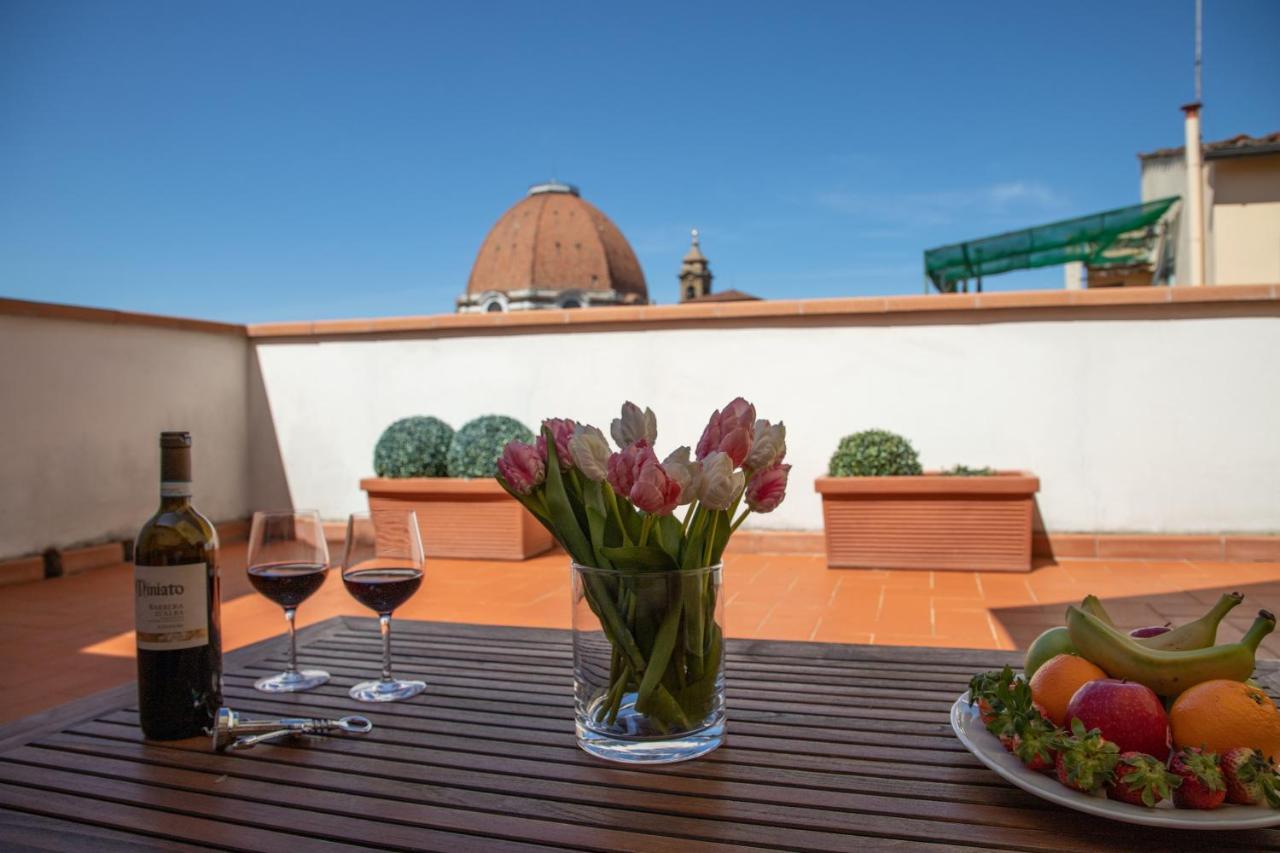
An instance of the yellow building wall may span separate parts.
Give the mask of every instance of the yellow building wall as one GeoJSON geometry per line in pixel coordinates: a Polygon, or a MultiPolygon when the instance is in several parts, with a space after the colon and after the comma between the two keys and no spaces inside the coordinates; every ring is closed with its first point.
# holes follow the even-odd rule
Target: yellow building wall
{"type": "Polygon", "coordinates": [[[1214,161],[1210,232],[1212,268],[1209,279],[1216,284],[1251,284],[1280,282],[1280,154],[1220,159],[1214,161]]]}

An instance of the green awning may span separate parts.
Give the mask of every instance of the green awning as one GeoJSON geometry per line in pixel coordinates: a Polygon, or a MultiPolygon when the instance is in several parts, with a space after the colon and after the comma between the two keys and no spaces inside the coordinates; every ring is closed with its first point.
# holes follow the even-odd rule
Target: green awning
{"type": "Polygon", "coordinates": [[[1147,262],[1156,236],[1154,226],[1179,198],[1174,196],[1141,204],[1061,221],[1028,229],[928,250],[924,255],[926,275],[940,292],[954,292],[957,282],[1015,270],[1060,265],[1074,261],[1082,261],[1091,266],[1120,266],[1147,262]]]}

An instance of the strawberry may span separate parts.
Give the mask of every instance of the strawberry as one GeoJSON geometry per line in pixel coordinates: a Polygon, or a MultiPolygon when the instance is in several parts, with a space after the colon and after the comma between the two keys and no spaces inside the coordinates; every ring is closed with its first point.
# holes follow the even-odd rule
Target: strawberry
{"type": "Polygon", "coordinates": [[[1171,791],[1182,784],[1182,778],[1170,772],[1162,761],[1144,753],[1130,751],[1120,754],[1116,767],[1115,776],[1107,788],[1107,796],[1112,799],[1132,804],[1153,807],[1162,800],[1171,797],[1171,791]]]}
{"type": "Polygon", "coordinates": [[[1274,762],[1264,756],[1257,750],[1245,747],[1238,747],[1226,751],[1221,757],[1220,764],[1226,787],[1226,800],[1232,803],[1246,805],[1256,805],[1265,800],[1271,808],[1280,808],[1280,782],[1274,762]]]}
{"type": "Polygon", "coordinates": [[[1068,787],[1087,793],[1092,793],[1111,781],[1119,756],[1119,749],[1115,744],[1103,739],[1098,728],[1087,731],[1078,719],[1072,719],[1071,734],[1063,738],[1055,760],[1055,771],[1060,782],[1068,787]]]}
{"type": "Polygon", "coordinates": [[[1014,745],[1010,750],[1032,772],[1053,772],[1061,741],[1059,733],[1047,719],[1035,716],[1019,722],[1014,739],[1014,745]]]}
{"type": "Polygon", "coordinates": [[[1187,747],[1173,756],[1169,770],[1182,778],[1182,783],[1174,790],[1173,799],[1176,806],[1182,808],[1207,810],[1219,807],[1226,797],[1226,784],[1217,755],[1197,748],[1187,747]]]}
{"type": "Polygon", "coordinates": [[[1015,679],[1011,667],[1005,666],[1001,671],[990,671],[977,674],[969,681],[969,702],[971,706],[977,705],[983,724],[989,726],[994,718],[997,711],[994,702],[998,688],[1003,685],[1007,686],[1015,679]]]}

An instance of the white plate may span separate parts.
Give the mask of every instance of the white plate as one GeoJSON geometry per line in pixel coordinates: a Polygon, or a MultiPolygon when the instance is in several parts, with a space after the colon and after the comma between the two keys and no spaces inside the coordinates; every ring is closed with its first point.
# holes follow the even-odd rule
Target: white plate
{"type": "Polygon", "coordinates": [[[1224,805],[1215,810],[1195,810],[1177,809],[1167,800],[1150,809],[1109,799],[1102,793],[1091,795],[1071,789],[1059,783],[1056,777],[1030,771],[1014,756],[1007,751],[996,737],[987,731],[978,716],[977,709],[969,707],[967,691],[953,705],[950,716],[952,727],[960,741],[984,764],[1003,778],[1025,791],[1068,808],[1129,823],[1169,828],[1200,830],[1255,829],[1280,825],[1280,811],[1261,806],[1224,805]]]}

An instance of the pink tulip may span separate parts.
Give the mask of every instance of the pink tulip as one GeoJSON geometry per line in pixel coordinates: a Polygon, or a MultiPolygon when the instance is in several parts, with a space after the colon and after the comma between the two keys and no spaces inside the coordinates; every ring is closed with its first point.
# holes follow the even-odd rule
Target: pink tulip
{"type": "Polygon", "coordinates": [[[702,460],[715,451],[725,452],[736,467],[742,465],[749,454],[753,443],[756,416],[755,407],[739,396],[721,410],[714,411],[697,445],[697,459],[702,460]]]}
{"type": "Polygon", "coordinates": [[[670,515],[678,504],[681,491],[679,482],[670,477],[655,458],[651,455],[644,458],[628,497],[637,508],[650,514],[661,515],[670,515]]]}
{"type": "MultiPolygon", "coordinates": [[[[569,470],[574,466],[569,443],[573,436],[576,424],[572,419],[550,418],[543,421],[542,427],[550,430],[554,438],[559,465],[562,470],[569,470]]],[[[540,431],[536,443],[545,460],[546,457],[546,448],[545,437],[540,431]]]]}
{"type": "Polygon", "coordinates": [[[641,439],[623,450],[611,455],[608,462],[608,481],[616,494],[628,499],[632,489],[640,475],[643,465],[650,460],[656,464],[658,459],[647,440],[641,439]]]}
{"type": "Polygon", "coordinates": [[[780,463],[756,472],[747,483],[745,494],[745,502],[750,510],[760,513],[767,513],[773,511],[784,500],[790,465],[780,463]]]}
{"type": "Polygon", "coordinates": [[[536,447],[519,441],[512,441],[506,445],[497,463],[498,470],[502,478],[512,490],[521,495],[528,495],[544,481],[546,472],[544,456],[536,447]]]}

